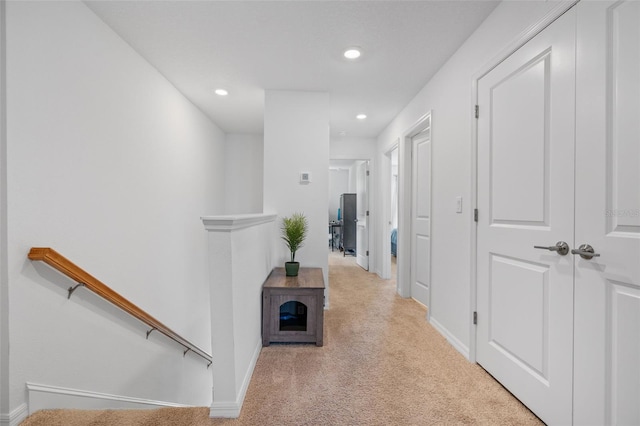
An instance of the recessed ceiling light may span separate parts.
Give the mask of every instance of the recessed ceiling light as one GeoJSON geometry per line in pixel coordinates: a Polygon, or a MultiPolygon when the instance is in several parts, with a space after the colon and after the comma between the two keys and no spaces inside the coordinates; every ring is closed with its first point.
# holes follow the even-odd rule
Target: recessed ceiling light
{"type": "Polygon", "coordinates": [[[358,114],[356,117],[357,119],[362,120],[366,119],[367,117],[367,115],[365,114],[358,114]]]}
{"type": "Polygon", "coordinates": [[[214,93],[220,96],[226,96],[228,95],[228,91],[224,89],[216,89],[214,93]]]}
{"type": "Polygon", "coordinates": [[[359,48],[353,47],[348,49],[343,53],[343,54],[345,58],[350,59],[356,59],[360,57],[361,55],[361,51],[359,48]]]}

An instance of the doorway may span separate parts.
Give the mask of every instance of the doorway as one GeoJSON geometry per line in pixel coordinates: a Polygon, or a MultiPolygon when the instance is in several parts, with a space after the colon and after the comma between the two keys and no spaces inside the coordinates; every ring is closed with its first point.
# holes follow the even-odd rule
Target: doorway
{"type": "Polygon", "coordinates": [[[328,236],[330,250],[339,251],[346,261],[350,258],[365,270],[369,270],[369,260],[370,254],[369,243],[370,239],[369,212],[370,160],[366,159],[334,159],[330,161],[329,174],[329,219],[328,236]]]}
{"type": "Polygon", "coordinates": [[[573,289],[573,255],[537,250],[534,246],[555,246],[556,242],[568,242],[573,248],[574,127],[575,69],[565,64],[575,62],[575,16],[571,13],[563,16],[478,81],[478,204],[477,323],[477,361],[548,424],[571,424],[573,289]]]}
{"type": "Polygon", "coordinates": [[[412,190],[411,211],[411,297],[428,308],[430,304],[431,266],[430,268],[431,250],[431,133],[430,120],[426,121],[423,128],[411,137],[412,161],[412,181],[411,186],[412,190]]]}
{"type": "Polygon", "coordinates": [[[478,213],[476,258],[477,308],[476,360],[547,424],[640,424],[640,365],[640,237],[640,154],[637,118],[640,114],[640,4],[633,1],[580,2],[478,80],[477,165],[477,197],[478,213]]]}
{"type": "Polygon", "coordinates": [[[389,203],[385,208],[385,226],[382,238],[383,244],[382,246],[383,278],[387,279],[391,278],[398,283],[397,259],[398,253],[398,228],[399,206],[399,181],[398,177],[399,165],[399,150],[397,142],[390,150],[385,153],[388,169],[386,174],[388,181],[388,197],[389,203]]]}
{"type": "Polygon", "coordinates": [[[405,134],[398,151],[399,163],[398,179],[399,183],[398,248],[398,257],[397,261],[398,275],[398,292],[400,296],[413,298],[427,307],[427,321],[430,317],[430,294],[431,258],[430,254],[431,246],[431,173],[432,115],[428,112],[417,121],[405,134]]]}

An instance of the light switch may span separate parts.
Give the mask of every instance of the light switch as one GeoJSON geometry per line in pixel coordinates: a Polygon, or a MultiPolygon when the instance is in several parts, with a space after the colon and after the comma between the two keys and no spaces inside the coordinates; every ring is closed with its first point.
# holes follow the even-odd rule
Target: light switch
{"type": "Polygon", "coordinates": [[[456,197],[456,213],[462,213],[462,198],[463,197],[460,196],[456,197]]]}

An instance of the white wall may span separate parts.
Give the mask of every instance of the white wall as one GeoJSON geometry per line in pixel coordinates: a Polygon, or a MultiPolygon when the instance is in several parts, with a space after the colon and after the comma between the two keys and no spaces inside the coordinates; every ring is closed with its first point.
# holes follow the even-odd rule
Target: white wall
{"type": "Polygon", "coordinates": [[[263,208],[263,134],[226,134],[226,143],[225,174],[226,214],[232,214],[261,213],[263,208]]]}
{"type": "Polygon", "coordinates": [[[155,332],[145,341],[145,327],[81,288],[67,301],[66,287],[73,283],[42,264],[26,260],[30,246],[51,246],[195,344],[210,350],[210,320],[206,234],[200,222],[201,215],[224,212],[224,134],[81,2],[7,2],[8,250],[10,305],[10,368],[11,410],[25,402],[25,381],[163,401],[200,405],[210,404],[212,379],[205,360],[190,353],[183,357],[183,348],[155,332]]]}
{"type": "Polygon", "coordinates": [[[356,193],[357,191],[357,171],[358,165],[362,163],[360,161],[356,162],[355,162],[350,166],[349,171],[348,192],[352,193],[356,193]]]}
{"type": "Polygon", "coordinates": [[[340,205],[340,195],[349,192],[349,170],[345,169],[338,168],[329,170],[329,221],[337,221],[337,212],[340,205]]]}
{"type": "MultiPolygon", "coordinates": [[[[470,339],[470,246],[472,225],[471,180],[472,81],[474,74],[529,27],[538,21],[555,6],[554,2],[503,2],[378,137],[378,158],[382,161],[384,155],[398,140],[403,141],[407,130],[425,113],[432,109],[433,164],[432,169],[432,259],[431,322],[463,353],[468,355],[470,339]],[[463,196],[464,214],[455,214],[455,196],[463,196]]],[[[387,191],[383,192],[385,199],[378,204],[378,210],[386,208],[388,201],[387,191]]],[[[375,227],[380,230],[387,229],[379,216],[375,227]]],[[[404,144],[400,143],[400,159],[404,156],[404,144]]]]}
{"type": "MultiPolygon", "coordinates": [[[[264,139],[264,213],[278,213],[278,228],[282,217],[288,216],[295,212],[302,212],[307,216],[309,223],[309,233],[305,244],[296,255],[296,260],[300,262],[302,267],[323,267],[325,283],[328,287],[327,227],[328,217],[329,123],[329,94],[321,92],[266,91],[265,98],[264,139]],[[308,184],[299,183],[300,172],[311,172],[312,181],[308,184]]],[[[283,266],[288,257],[287,248],[278,235],[274,240],[274,266],[283,266]]]]}
{"type": "Polygon", "coordinates": [[[261,325],[262,286],[272,269],[271,253],[276,215],[253,214],[232,216],[204,217],[203,222],[209,234],[210,279],[211,285],[211,339],[215,361],[211,368],[213,376],[213,401],[210,412],[212,417],[238,417],[242,408],[243,400],[262,346],[261,325]]]}
{"type": "Polygon", "coordinates": [[[344,137],[332,137],[330,141],[330,159],[333,160],[366,159],[374,159],[377,152],[377,146],[376,139],[372,138],[354,138],[346,136],[344,137]]]}
{"type": "MultiPolygon", "coordinates": [[[[5,16],[6,2],[0,2],[0,377],[9,378],[9,313],[8,290],[7,255],[7,204],[6,183],[7,179],[6,142],[6,81],[5,77],[6,71],[6,21],[5,16]]],[[[0,424],[9,411],[9,380],[0,380],[0,424]]]]}

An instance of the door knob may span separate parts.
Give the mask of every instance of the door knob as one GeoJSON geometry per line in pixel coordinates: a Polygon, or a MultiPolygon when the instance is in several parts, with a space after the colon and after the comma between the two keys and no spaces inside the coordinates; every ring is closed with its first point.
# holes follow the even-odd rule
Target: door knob
{"type": "Polygon", "coordinates": [[[551,251],[555,251],[559,253],[558,254],[563,256],[568,254],[569,250],[569,247],[567,243],[563,241],[558,241],[555,246],[534,246],[534,248],[539,249],[543,249],[551,251]]]}
{"type": "Polygon", "coordinates": [[[599,254],[594,252],[594,251],[593,247],[588,244],[583,244],[578,247],[578,249],[573,249],[572,248],[571,253],[575,255],[577,254],[584,259],[589,260],[593,258],[594,257],[598,257],[601,255],[599,254]]]}

